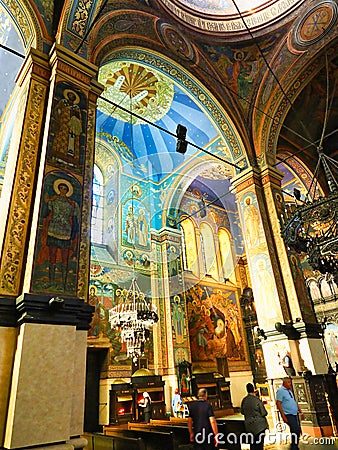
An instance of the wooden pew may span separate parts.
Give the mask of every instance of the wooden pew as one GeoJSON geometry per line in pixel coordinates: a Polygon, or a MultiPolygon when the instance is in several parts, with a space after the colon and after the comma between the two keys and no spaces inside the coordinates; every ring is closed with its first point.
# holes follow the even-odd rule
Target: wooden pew
{"type": "Polygon", "coordinates": [[[128,423],[128,429],[136,432],[140,431],[145,430],[151,433],[158,432],[171,433],[173,436],[173,450],[180,450],[189,445],[189,434],[187,426],[187,423],[180,425],[174,424],[169,421],[161,420],[151,420],[149,424],[139,423],[128,423]]]}
{"type": "Polygon", "coordinates": [[[109,436],[101,434],[96,433],[91,436],[91,443],[90,448],[93,450],[147,450],[147,448],[141,437],[136,437],[126,436],[122,433],[118,431],[112,432],[109,436]]]}
{"type": "MultiPolygon", "coordinates": [[[[187,425],[187,419],[180,419],[176,421],[160,420],[151,420],[149,424],[141,423],[128,423],[128,429],[139,430],[146,430],[150,432],[162,431],[163,432],[171,431],[174,435],[174,450],[178,449],[183,450],[184,447],[188,447],[189,441],[189,435],[187,425]]],[[[220,449],[235,450],[241,450],[241,434],[245,433],[244,420],[243,418],[236,418],[233,417],[229,418],[217,419],[219,433],[222,433],[220,449]]]]}
{"type": "Polygon", "coordinates": [[[149,426],[147,427],[148,424],[137,424],[142,426],[133,428],[123,429],[116,431],[110,431],[109,429],[105,429],[105,435],[108,437],[113,435],[117,433],[125,437],[137,438],[141,438],[141,439],[145,446],[145,450],[157,450],[161,449],[170,450],[178,450],[178,446],[174,438],[174,434],[171,430],[167,430],[163,431],[149,426]]]}

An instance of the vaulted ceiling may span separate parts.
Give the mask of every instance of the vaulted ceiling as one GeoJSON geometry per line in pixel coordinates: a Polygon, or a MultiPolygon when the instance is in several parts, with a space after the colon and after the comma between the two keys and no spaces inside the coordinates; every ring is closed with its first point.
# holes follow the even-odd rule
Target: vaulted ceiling
{"type": "MultiPolygon", "coordinates": [[[[148,157],[148,177],[154,181],[159,181],[197,151],[189,146],[186,157],[175,152],[176,139],[172,136],[179,122],[188,128],[188,139],[206,149],[218,140],[220,125],[204,106],[193,98],[191,81],[197,81],[208,89],[208,95],[222,106],[230,122],[220,124],[224,129],[231,124],[237,131],[252,164],[261,163],[267,160],[274,163],[275,156],[288,164],[297,173],[297,163],[292,163],[291,155],[295,155],[312,171],[317,161],[316,150],[319,143],[335,159],[337,155],[337,57],[337,2],[333,0],[321,1],[295,0],[286,2],[281,0],[260,1],[256,0],[128,0],[121,2],[107,0],[99,5],[73,2],[63,43],[74,49],[78,45],[78,53],[102,67],[101,73],[112,65],[114,74],[121,75],[129,66],[138,73],[137,90],[130,105],[130,91],[123,90],[117,79],[102,78],[106,93],[125,109],[141,112],[147,120],[133,122],[133,142],[130,141],[130,116],[99,103],[97,133],[117,135],[123,141],[125,161],[141,160],[138,169],[142,175],[143,158],[148,157]],[[132,61],[127,50],[140,48],[149,54],[161,55],[161,67],[156,67],[160,59],[132,61]],[[181,85],[173,62],[190,76],[181,85]],[[144,81],[153,83],[153,90],[144,87],[144,81]],[[155,90],[162,89],[160,97],[155,90]],[[132,146],[133,155],[128,154],[132,146]],[[167,76],[163,76],[163,67],[167,76]]],[[[35,1],[42,17],[53,16],[42,2],[35,1]]],[[[17,49],[18,34],[5,43],[17,49]]],[[[1,9],[2,27],[5,20],[1,9]]],[[[48,32],[52,34],[52,27],[47,26],[48,32]]],[[[6,100],[6,90],[1,99],[6,100]]],[[[22,61],[16,56],[19,66],[22,61]]],[[[1,64],[1,70],[8,66],[1,64]]],[[[11,67],[11,74],[16,73],[11,67]]]]}

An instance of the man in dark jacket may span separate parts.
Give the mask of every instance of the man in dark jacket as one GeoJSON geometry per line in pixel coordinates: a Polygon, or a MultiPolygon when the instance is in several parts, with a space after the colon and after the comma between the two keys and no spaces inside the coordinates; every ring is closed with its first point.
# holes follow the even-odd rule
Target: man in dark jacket
{"type": "Polygon", "coordinates": [[[198,400],[189,404],[188,405],[189,412],[188,423],[188,428],[190,436],[190,442],[194,442],[194,450],[212,450],[217,448],[218,440],[218,428],[215,416],[212,408],[210,404],[207,400],[207,389],[201,388],[198,392],[198,400]]]}
{"type": "Polygon", "coordinates": [[[247,438],[245,443],[250,443],[250,450],[263,450],[265,431],[268,427],[268,425],[266,417],[268,413],[267,412],[262,401],[256,396],[254,387],[252,383],[248,383],[246,387],[248,394],[247,396],[243,398],[241,405],[241,412],[245,418],[245,428],[247,433],[246,438],[247,438]]]}

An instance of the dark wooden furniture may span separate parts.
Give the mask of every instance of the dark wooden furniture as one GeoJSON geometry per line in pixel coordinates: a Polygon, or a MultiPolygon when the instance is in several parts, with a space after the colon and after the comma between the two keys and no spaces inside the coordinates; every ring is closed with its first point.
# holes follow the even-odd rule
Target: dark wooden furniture
{"type": "Polygon", "coordinates": [[[211,373],[193,373],[193,394],[197,395],[198,390],[201,388],[205,388],[208,393],[208,400],[211,404],[215,412],[220,411],[229,413],[233,413],[233,408],[230,391],[230,382],[226,380],[224,376],[218,373],[213,372],[211,373]]]}
{"type": "MultiPolygon", "coordinates": [[[[149,424],[134,422],[128,423],[128,429],[120,429],[104,427],[105,436],[113,439],[120,438],[139,439],[143,442],[145,450],[191,450],[192,447],[189,441],[189,434],[187,424],[187,419],[177,419],[171,418],[174,420],[151,420],[149,424]]],[[[221,439],[220,450],[241,450],[241,435],[245,432],[244,419],[230,418],[217,419],[218,427],[221,439]]],[[[108,448],[114,449],[114,447],[88,447],[88,450],[104,450],[108,448]]],[[[134,450],[134,446],[129,449],[134,450]]]]}
{"type": "Polygon", "coordinates": [[[90,436],[91,437],[86,436],[88,440],[88,444],[87,449],[90,450],[148,450],[144,442],[141,437],[127,436],[120,432],[116,432],[108,436],[96,433],[90,436]]]}
{"type": "Polygon", "coordinates": [[[116,382],[111,385],[110,394],[109,419],[109,424],[118,424],[127,423],[135,419],[135,414],[134,390],[130,383],[126,383],[122,381],[120,382],[116,382]]]}
{"type": "Polygon", "coordinates": [[[143,392],[145,391],[149,393],[152,404],[152,419],[164,419],[166,411],[164,396],[164,383],[162,380],[161,376],[152,374],[152,372],[145,369],[140,369],[131,376],[132,381],[131,383],[134,390],[135,408],[135,420],[142,422],[144,419],[143,407],[138,406],[143,399],[143,392]]]}

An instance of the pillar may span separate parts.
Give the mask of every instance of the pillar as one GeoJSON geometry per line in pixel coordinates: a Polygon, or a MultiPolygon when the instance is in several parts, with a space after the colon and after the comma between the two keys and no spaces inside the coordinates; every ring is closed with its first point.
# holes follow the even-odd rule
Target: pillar
{"type": "Polygon", "coordinates": [[[20,109],[9,153],[3,192],[1,200],[4,217],[0,230],[0,241],[2,248],[0,263],[0,339],[1,347],[0,358],[3,368],[0,372],[0,445],[6,449],[41,448],[83,448],[87,442],[80,437],[83,430],[87,334],[93,310],[86,302],[89,276],[90,242],[91,192],[94,152],[96,100],[102,89],[95,79],[98,68],[56,44],[48,56],[33,50],[27,58],[17,79],[17,89],[20,100],[20,109]]]}
{"type": "Polygon", "coordinates": [[[281,185],[282,174],[272,167],[266,166],[260,169],[247,170],[234,181],[236,189],[249,268],[251,273],[252,285],[259,326],[264,329],[267,339],[261,342],[263,350],[268,377],[271,381],[271,395],[274,399],[274,391],[280,383],[280,379],[286,375],[279,361],[283,351],[290,351],[297,376],[294,380],[294,387],[306,417],[302,424],[313,435],[327,434],[327,425],[322,429],[318,416],[327,406],[313,398],[300,395],[301,390],[300,386],[320,384],[325,385],[324,374],[328,370],[321,336],[321,327],[317,322],[312,305],[307,292],[302,272],[295,254],[289,253],[282,239],[280,229],[280,218],[284,209],[281,185]]]}
{"type": "Polygon", "coordinates": [[[160,296],[160,304],[164,305],[163,317],[161,312],[161,329],[163,329],[157,341],[162,348],[161,352],[162,356],[162,365],[165,380],[167,381],[166,386],[167,410],[170,411],[171,407],[171,400],[175,388],[180,387],[178,377],[178,366],[180,362],[190,360],[190,352],[185,299],[183,295],[184,290],[182,274],[181,243],[181,232],[177,230],[167,228],[162,230],[157,234],[152,236],[153,247],[157,254],[157,259],[155,258],[157,269],[156,277],[158,288],[152,292],[157,292],[160,296]]]}
{"type": "Polygon", "coordinates": [[[302,372],[310,369],[314,373],[324,373],[326,369],[326,362],[321,340],[320,332],[306,288],[300,268],[295,259],[297,255],[289,255],[281,236],[280,229],[280,216],[284,209],[281,188],[282,174],[272,167],[266,166],[260,169],[251,169],[238,176],[234,181],[238,200],[249,268],[251,273],[253,293],[257,309],[258,325],[267,332],[268,339],[262,343],[269,378],[277,378],[286,375],[279,363],[279,355],[286,350],[290,351],[297,372],[302,372]],[[279,322],[282,326],[280,332],[274,328],[279,322]],[[320,356],[315,358],[315,352],[320,356]]]}

